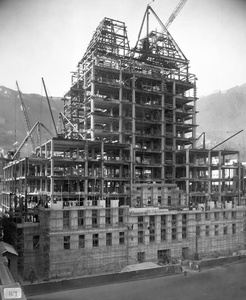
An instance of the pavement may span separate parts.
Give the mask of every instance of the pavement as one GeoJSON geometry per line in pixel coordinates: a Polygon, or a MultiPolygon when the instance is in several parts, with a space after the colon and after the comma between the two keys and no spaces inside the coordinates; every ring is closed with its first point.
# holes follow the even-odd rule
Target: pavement
{"type": "Polygon", "coordinates": [[[184,272],[179,275],[158,278],[154,278],[130,282],[119,283],[65,291],[28,297],[28,300],[47,300],[51,299],[68,300],[78,299],[89,300],[94,300],[98,299],[103,300],[159,300],[198,300],[241,300],[246,299],[246,284],[245,280],[246,274],[246,262],[239,262],[231,264],[207,269],[199,271],[190,269],[184,265],[183,271],[187,271],[186,277],[184,272]]]}

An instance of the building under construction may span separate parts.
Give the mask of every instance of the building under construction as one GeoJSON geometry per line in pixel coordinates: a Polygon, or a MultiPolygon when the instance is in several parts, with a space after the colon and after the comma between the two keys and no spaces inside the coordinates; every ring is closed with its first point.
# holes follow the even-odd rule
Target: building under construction
{"type": "Polygon", "coordinates": [[[4,168],[3,208],[6,224],[5,237],[15,248],[19,255],[18,270],[24,280],[69,277],[121,271],[126,265],[148,261],[166,264],[182,259],[195,259],[211,256],[228,255],[245,247],[245,210],[242,194],[243,190],[241,170],[238,151],[197,148],[196,123],[197,109],[196,75],[189,73],[189,62],[175,41],[149,5],[143,20],[136,46],[131,50],[124,22],[106,18],[99,24],[88,46],[73,75],[70,89],[64,97],[64,111],[59,115],[62,126],[60,134],[37,147],[36,154],[22,159],[16,155],[4,168]],[[162,24],[160,32],[149,30],[150,14],[162,24]],[[146,23],[147,30],[143,36],[142,32],[146,23]]]}

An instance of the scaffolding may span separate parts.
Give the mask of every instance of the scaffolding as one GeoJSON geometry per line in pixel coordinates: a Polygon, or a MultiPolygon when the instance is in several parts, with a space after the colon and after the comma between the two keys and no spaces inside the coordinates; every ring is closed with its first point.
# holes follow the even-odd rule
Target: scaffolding
{"type": "Polygon", "coordinates": [[[142,208],[131,208],[127,207],[104,208],[100,207],[80,208],[69,207],[62,211],[52,210],[45,208],[40,208],[37,222],[17,223],[17,220],[13,220],[11,231],[14,244],[20,256],[19,261],[19,272],[24,280],[53,279],[65,277],[85,276],[96,274],[119,272],[127,265],[149,261],[155,262],[161,265],[167,265],[176,264],[183,260],[189,260],[231,255],[245,248],[245,210],[240,208],[236,209],[210,210],[211,211],[185,210],[181,211],[156,208],[152,207],[142,208]]]}
{"type": "Polygon", "coordinates": [[[187,259],[231,253],[245,248],[245,208],[243,204],[239,155],[236,151],[196,149],[196,107],[197,95],[195,74],[189,73],[189,62],[168,31],[149,31],[149,12],[156,16],[148,5],[135,48],[130,49],[125,23],[105,17],[96,30],[82,59],[78,62],[77,69],[72,75],[71,87],[64,97],[64,110],[60,115],[62,127],[59,135],[38,146],[35,155],[21,159],[14,159],[4,168],[3,211],[6,217],[6,228],[11,229],[8,235],[19,254],[19,272],[24,280],[47,279],[80,276],[120,271],[128,264],[146,261],[152,261],[162,264],[170,264],[187,259]],[[230,166],[226,156],[238,159],[230,166]],[[142,30],[146,21],[147,25],[146,35],[142,36],[142,30]]]}

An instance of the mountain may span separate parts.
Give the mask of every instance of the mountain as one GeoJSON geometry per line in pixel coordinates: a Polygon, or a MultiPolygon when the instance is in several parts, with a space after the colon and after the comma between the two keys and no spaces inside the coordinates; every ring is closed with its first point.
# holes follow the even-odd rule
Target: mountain
{"type": "Polygon", "coordinates": [[[219,91],[213,94],[200,98],[197,102],[197,109],[199,112],[197,115],[197,124],[199,124],[197,131],[199,133],[206,132],[207,147],[211,148],[234,135],[231,139],[219,146],[218,149],[230,149],[239,150],[242,160],[246,161],[246,122],[245,118],[246,114],[246,84],[234,87],[226,91],[219,91]],[[244,132],[237,133],[242,130],[244,132]]]}
{"type": "MultiPolygon", "coordinates": [[[[23,114],[21,110],[21,103],[19,97],[18,92],[0,85],[0,149],[6,150],[17,149],[20,144],[24,139],[27,134],[24,121],[23,114]]],[[[22,97],[24,101],[26,109],[29,118],[31,129],[37,121],[43,124],[54,134],[54,129],[46,97],[36,94],[26,94],[22,93],[22,97]]],[[[50,97],[50,103],[56,124],[58,125],[59,112],[63,110],[63,103],[60,98],[56,97],[50,97]]],[[[42,130],[41,135],[41,142],[44,142],[49,136],[46,132],[42,130]]]]}
{"type": "MultiPolygon", "coordinates": [[[[197,102],[197,109],[199,112],[197,115],[197,136],[205,131],[206,139],[206,147],[211,148],[232,136],[241,130],[244,130],[218,147],[218,149],[231,149],[240,151],[241,159],[246,161],[246,122],[245,118],[246,114],[246,84],[235,87],[223,92],[219,91],[210,95],[200,98],[197,102]]],[[[8,150],[13,149],[18,147],[25,137],[27,133],[25,127],[22,113],[20,107],[20,100],[17,92],[0,85],[0,149],[8,150]]],[[[44,124],[50,131],[54,133],[52,121],[47,102],[46,97],[36,94],[22,94],[22,98],[24,99],[30,122],[31,127],[38,121],[44,124]]],[[[58,120],[59,112],[63,110],[63,103],[59,97],[50,97],[50,103],[56,124],[58,125],[58,120]]],[[[44,132],[42,134],[42,141],[45,141],[50,136],[44,132]]]]}

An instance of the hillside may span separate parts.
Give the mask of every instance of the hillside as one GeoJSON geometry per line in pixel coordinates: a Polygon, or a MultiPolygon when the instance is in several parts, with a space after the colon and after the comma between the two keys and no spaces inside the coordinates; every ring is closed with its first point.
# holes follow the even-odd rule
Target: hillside
{"type": "MultiPolygon", "coordinates": [[[[26,132],[25,125],[22,113],[20,106],[20,100],[17,91],[12,90],[0,85],[0,149],[8,150],[11,149],[18,148],[18,146],[23,140],[27,134],[26,132]]],[[[29,118],[31,127],[38,121],[44,124],[50,131],[54,133],[54,130],[47,102],[46,97],[40,95],[34,94],[26,94],[22,93],[22,97],[24,100],[26,108],[29,118]]],[[[62,111],[63,103],[60,98],[54,98],[50,97],[50,103],[56,124],[58,125],[58,120],[59,112],[62,111]]],[[[41,142],[46,140],[48,136],[44,131],[41,136],[42,140],[41,142]]]]}
{"type": "Polygon", "coordinates": [[[223,92],[218,92],[199,99],[197,103],[197,109],[199,112],[197,115],[198,133],[206,132],[206,137],[209,148],[223,141],[243,129],[244,131],[240,133],[225,143],[221,145],[218,149],[222,148],[240,150],[241,155],[241,159],[246,160],[245,141],[246,143],[246,123],[245,119],[246,113],[246,84],[235,87],[223,92]]]}
{"type": "MultiPolygon", "coordinates": [[[[244,131],[217,148],[240,150],[242,160],[246,161],[246,123],[245,119],[246,113],[246,84],[232,88],[224,92],[219,92],[200,98],[197,102],[197,109],[199,112],[197,115],[197,124],[199,125],[197,131],[198,135],[205,131],[206,134],[206,144],[209,149],[243,129],[244,131]]],[[[0,114],[0,149],[8,150],[18,146],[22,142],[26,135],[25,125],[20,107],[20,100],[16,91],[0,86],[0,103],[1,107],[0,114]],[[13,145],[17,141],[16,146],[13,145]]],[[[36,94],[22,94],[26,105],[31,125],[32,126],[38,121],[43,123],[52,133],[54,131],[46,97],[36,94]]],[[[54,98],[50,97],[50,102],[56,123],[58,126],[58,118],[59,112],[63,110],[63,103],[60,98],[54,98]]],[[[45,141],[49,136],[43,132],[41,141],[45,141]]]]}

